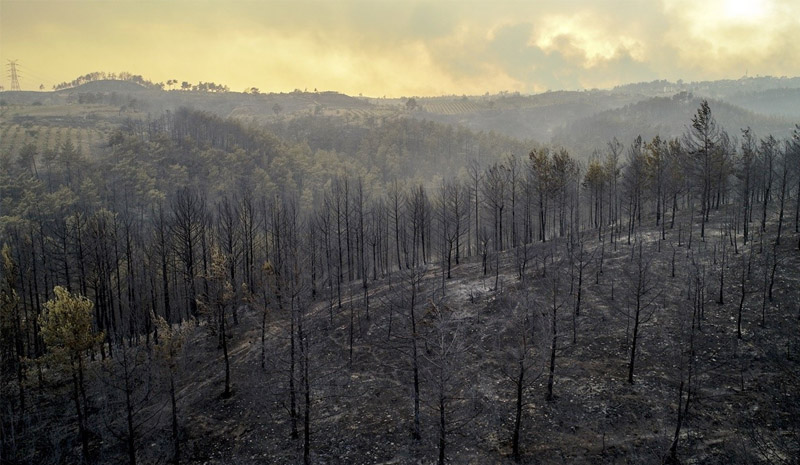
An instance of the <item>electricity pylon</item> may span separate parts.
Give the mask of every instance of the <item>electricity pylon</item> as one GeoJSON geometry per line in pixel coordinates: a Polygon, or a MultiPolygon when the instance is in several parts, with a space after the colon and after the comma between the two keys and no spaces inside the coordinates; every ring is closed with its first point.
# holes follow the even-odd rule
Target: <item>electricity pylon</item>
{"type": "Polygon", "coordinates": [[[16,66],[18,60],[7,60],[9,69],[9,76],[11,80],[11,84],[10,91],[21,91],[20,87],[18,77],[16,66]]]}

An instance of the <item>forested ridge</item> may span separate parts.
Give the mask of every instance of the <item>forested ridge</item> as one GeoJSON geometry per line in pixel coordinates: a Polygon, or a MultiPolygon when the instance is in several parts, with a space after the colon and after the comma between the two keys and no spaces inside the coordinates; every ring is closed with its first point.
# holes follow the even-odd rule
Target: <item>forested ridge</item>
{"type": "Polygon", "coordinates": [[[2,154],[0,178],[2,225],[2,460],[12,463],[367,463],[464,462],[795,463],[800,453],[800,366],[800,229],[800,126],[786,128],[786,138],[718,125],[713,105],[702,99],[679,135],[612,138],[587,160],[563,148],[413,118],[312,115],[275,120],[262,127],[185,108],[146,118],[129,118],[88,158],[68,139],[45,151],[30,143],[2,154]]]}
{"type": "MultiPolygon", "coordinates": [[[[703,99],[688,92],[681,92],[670,96],[656,97],[628,104],[623,107],[601,111],[584,118],[578,119],[555,130],[552,137],[552,143],[570,148],[577,153],[591,153],[596,148],[598,140],[603,140],[605,134],[612,134],[620,140],[631,140],[639,136],[649,140],[657,135],[663,138],[679,138],[685,131],[688,121],[703,99]]],[[[727,128],[735,128],[758,127],[760,133],[772,135],[777,138],[786,138],[791,136],[792,126],[784,117],[766,112],[756,113],[720,100],[709,100],[710,105],[714,107],[715,117],[719,124],[727,128]]],[[[740,134],[732,132],[731,136],[738,139],[740,134]]]]}

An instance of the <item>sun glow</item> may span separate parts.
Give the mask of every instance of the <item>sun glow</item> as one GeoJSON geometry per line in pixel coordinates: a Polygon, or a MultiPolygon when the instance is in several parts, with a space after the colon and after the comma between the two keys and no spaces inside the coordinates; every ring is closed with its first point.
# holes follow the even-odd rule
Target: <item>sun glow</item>
{"type": "MultiPolygon", "coordinates": [[[[532,3],[515,0],[473,0],[463,3],[414,0],[264,1],[203,0],[198,2],[121,0],[102,2],[87,0],[0,0],[0,65],[19,58],[23,90],[46,88],[91,71],[130,71],[158,82],[173,79],[222,83],[237,91],[254,86],[274,93],[309,88],[379,96],[459,94],[618,85],[633,79],[711,79],[741,75],[745,68],[753,74],[800,75],[800,0],[603,0],[540,0],[532,3]]],[[[9,86],[8,73],[2,72],[0,85],[9,86]]]]}
{"type": "Polygon", "coordinates": [[[728,20],[751,22],[761,19],[767,14],[768,6],[766,0],[724,0],[723,7],[724,17],[728,20]]]}

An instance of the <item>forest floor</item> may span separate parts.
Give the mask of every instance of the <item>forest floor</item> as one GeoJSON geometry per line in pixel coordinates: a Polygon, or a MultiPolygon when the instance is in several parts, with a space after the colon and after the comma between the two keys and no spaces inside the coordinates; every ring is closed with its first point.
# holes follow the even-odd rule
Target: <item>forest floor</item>
{"type": "MultiPolygon", "coordinates": [[[[796,235],[788,235],[779,249],[773,301],[764,303],[759,261],[769,255],[754,249],[744,308],[743,339],[736,339],[736,313],[740,296],[740,268],[750,249],[738,244],[740,254],[730,254],[725,265],[724,304],[717,304],[719,267],[713,265],[715,239],[694,240],[692,252],[685,242],[678,248],[672,230],[657,252],[657,234],[644,234],[659,292],[639,330],[635,383],[627,383],[631,336],[630,302],[624,268],[633,255],[626,240],[605,245],[602,275],[597,267],[600,244],[588,238],[584,247],[596,255],[584,271],[582,309],[573,326],[574,293],[569,294],[569,269],[562,262],[558,324],[560,328],[554,378],[554,401],[545,401],[547,340],[534,341],[536,380],[526,386],[521,441],[523,463],[660,463],[670,448],[676,427],[679,379],[686,374],[686,326],[691,324],[693,300],[687,298],[692,257],[707,257],[703,316],[695,340],[696,359],[690,407],[680,435],[679,454],[684,463],[778,462],[781,441],[797,441],[797,420],[774,402],[782,394],[797,411],[798,387],[791,384],[799,372],[800,264],[796,235]],[[675,252],[675,278],[671,277],[673,248],[675,252]],[[762,303],[766,315],[761,326],[762,303]]],[[[331,323],[328,301],[315,304],[307,315],[309,327],[311,405],[311,455],[313,463],[433,463],[437,457],[438,419],[435,377],[423,367],[421,377],[421,441],[412,440],[413,397],[407,316],[393,304],[398,285],[386,278],[370,285],[370,319],[366,320],[360,288],[354,284],[340,310],[335,304],[331,323]],[[356,325],[350,363],[349,326],[351,310],[356,325]]],[[[499,290],[495,291],[493,267],[484,278],[480,262],[472,259],[454,267],[441,298],[441,269],[432,265],[422,281],[419,310],[423,324],[434,300],[454,311],[465,345],[464,356],[452,364],[457,376],[448,406],[452,429],[446,438],[449,463],[511,463],[511,432],[514,417],[515,385],[508,373],[515,365],[505,346],[515,321],[511,316],[515,306],[530,305],[548,311],[547,272],[552,276],[565,249],[563,241],[535,245],[525,282],[518,281],[512,251],[500,255],[499,290]]],[[[292,439],[288,387],[288,323],[286,317],[269,313],[266,365],[261,367],[260,312],[251,309],[232,331],[233,397],[221,400],[223,361],[214,338],[199,330],[186,366],[192,367],[180,395],[190,463],[294,463],[302,458],[302,401],[297,398],[299,439],[292,439]]],[[[431,353],[426,340],[419,340],[423,359],[431,353]]]]}
{"type": "MultiPolygon", "coordinates": [[[[413,386],[408,289],[402,271],[369,283],[369,319],[360,282],[343,289],[342,306],[323,288],[319,300],[303,307],[309,364],[311,463],[324,464],[398,464],[435,463],[439,433],[437,315],[447,315],[456,349],[447,360],[446,398],[447,414],[446,461],[461,464],[512,463],[512,432],[515,416],[517,351],[521,314],[531,326],[520,440],[521,463],[662,463],[672,444],[678,416],[679,387],[683,379],[692,392],[677,447],[682,464],[789,463],[800,448],[800,260],[797,233],[789,232],[773,255],[769,227],[763,243],[724,245],[713,222],[703,242],[696,233],[690,250],[684,236],[679,247],[675,229],[660,241],[655,228],[643,227],[639,237],[652,270],[652,304],[642,313],[633,385],[627,382],[632,333],[631,267],[637,250],[623,237],[615,244],[598,242],[596,230],[583,236],[585,256],[580,315],[575,314],[578,265],[569,263],[565,239],[532,245],[523,281],[518,278],[519,249],[489,256],[486,277],[479,256],[455,265],[442,293],[442,270],[435,264],[424,266],[417,297],[421,440],[412,440],[413,386]],[[552,400],[546,401],[552,306],[557,306],[557,347],[552,400]],[[749,259],[750,279],[746,279],[741,340],[736,335],[737,312],[741,295],[741,271],[749,259]],[[702,314],[695,332],[691,331],[696,289],[701,289],[702,314]],[[777,257],[772,301],[766,298],[773,257],[777,257]],[[722,269],[724,304],[717,303],[722,269]]],[[[240,307],[238,324],[230,327],[229,350],[233,395],[224,399],[224,360],[218,337],[203,318],[189,342],[177,381],[183,464],[275,464],[303,462],[303,407],[300,352],[295,356],[296,424],[293,428],[290,380],[290,321],[287,311],[268,306],[264,342],[262,347],[262,309],[240,307]]],[[[166,463],[172,446],[169,407],[163,395],[153,395],[137,413],[139,418],[156,418],[157,427],[140,432],[139,453],[141,463],[166,463]]],[[[69,405],[63,400],[39,398],[41,415],[52,417],[40,441],[56,445],[71,457],[69,405]]],[[[125,447],[111,438],[95,440],[101,464],[124,462],[125,447]]],[[[94,387],[92,416],[103,417],[103,386],[95,381],[94,387]]],[[[65,378],[61,387],[65,394],[70,387],[65,378]]]]}

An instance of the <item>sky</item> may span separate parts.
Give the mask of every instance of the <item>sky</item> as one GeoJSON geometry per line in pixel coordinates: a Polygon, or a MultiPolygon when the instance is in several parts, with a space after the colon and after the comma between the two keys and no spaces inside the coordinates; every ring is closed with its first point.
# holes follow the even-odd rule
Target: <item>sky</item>
{"type": "Polygon", "coordinates": [[[262,92],[289,92],[295,89],[333,90],[353,95],[399,97],[496,93],[503,91],[527,93],[612,87],[621,84],[662,79],[691,81],[739,78],[743,76],[800,76],[800,0],[461,0],[292,0],[288,1],[196,0],[0,0],[0,62],[4,67],[0,84],[10,89],[8,60],[18,60],[19,80],[23,91],[46,87],[95,71],[132,72],[155,82],[177,81],[225,83],[233,92],[256,86],[262,92]]]}

